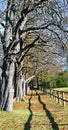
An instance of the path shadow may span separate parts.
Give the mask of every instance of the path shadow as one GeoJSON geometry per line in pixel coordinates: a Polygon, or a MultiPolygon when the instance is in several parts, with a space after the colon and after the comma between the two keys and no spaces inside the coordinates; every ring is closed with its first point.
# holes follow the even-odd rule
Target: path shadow
{"type": "Polygon", "coordinates": [[[28,102],[29,106],[28,107],[30,114],[27,121],[24,126],[24,130],[30,130],[31,126],[30,122],[31,122],[33,114],[32,110],[31,109],[31,101],[32,97],[32,93],[31,91],[31,95],[28,102]]]}
{"type": "Polygon", "coordinates": [[[45,104],[41,101],[41,97],[40,96],[37,92],[36,90],[36,95],[38,95],[38,99],[41,104],[42,104],[43,108],[43,109],[48,117],[52,126],[53,130],[59,130],[58,124],[55,122],[54,118],[51,114],[49,110],[47,109],[45,104]]]}

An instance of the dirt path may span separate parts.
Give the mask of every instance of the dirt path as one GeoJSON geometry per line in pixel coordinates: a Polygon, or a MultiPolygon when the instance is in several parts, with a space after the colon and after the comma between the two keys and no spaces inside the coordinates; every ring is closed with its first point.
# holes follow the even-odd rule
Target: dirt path
{"type": "Polygon", "coordinates": [[[15,101],[13,105],[14,107],[13,111],[12,112],[0,111],[0,130],[68,130],[68,106],[66,107],[65,108],[56,103],[55,102],[55,101],[48,96],[49,95],[44,94],[39,90],[35,90],[37,91],[29,91],[28,95],[26,97],[25,95],[25,100],[23,101],[15,101]]]}
{"type": "Polygon", "coordinates": [[[64,108],[56,103],[51,99],[50,98],[50,97],[37,90],[35,91],[30,91],[30,92],[25,98],[27,101],[28,99],[28,105],[24,108],[27,109],[28,109],[30,114],[29,115],[29,116],[25,124],[24,125],[24,130],[68,130],[68,120],[67,115],[68,117],[67,113],[68,113],[66,110],[64,113],[64,108]]]}

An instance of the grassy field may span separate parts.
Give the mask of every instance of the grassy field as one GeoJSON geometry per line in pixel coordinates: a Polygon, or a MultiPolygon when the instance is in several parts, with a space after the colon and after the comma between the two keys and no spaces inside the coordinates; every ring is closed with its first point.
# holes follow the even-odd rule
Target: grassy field
{"type": "Polygon", "coordinates": [[[68,107],[65,107],[65,108],[59,105],[52,100],[48,95],[44,95],[42,92],[38,91],[32,91],[25,97],[25,101],[19,102],[14,102],[14,108],[13,112],[8,112],[0,111],[0,130],[68,130],[68,107]]]}
{"type": "Polygon", "coordinates": [[[63,87],[65,88],[53,88],[54,90],[65,91],[63,92],[68,92],[68,87],[63,87]]]}

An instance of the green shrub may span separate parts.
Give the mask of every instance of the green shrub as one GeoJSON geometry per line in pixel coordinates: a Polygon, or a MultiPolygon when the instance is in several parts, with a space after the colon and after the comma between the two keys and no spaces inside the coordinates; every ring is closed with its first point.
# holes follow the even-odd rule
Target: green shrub
{"type": "Polygon", "coordinates": [[[56,88],[57,87],[56,83],[56,79],[53,75],[50,79],[50,85],[53,89],[53,87],[56,88]]]}
{"type": "Polygon", "coordinates": [[[40,76],[39,81],[39,85],[42,87],[47,88],[51,88],[49,87],[54,88],[67,87],[68,87],[68,72],[67,71],[60,73],[57,77],[55,76],[46,77],[44,76],[40,76]]]}
{"type": "Polygon", "coordinates": [[[60,73],[58,77],[57,78],[57,82],[56,80],[57,87],[68,87],[68,72],[66,71],[61,73],[60,73]]]}

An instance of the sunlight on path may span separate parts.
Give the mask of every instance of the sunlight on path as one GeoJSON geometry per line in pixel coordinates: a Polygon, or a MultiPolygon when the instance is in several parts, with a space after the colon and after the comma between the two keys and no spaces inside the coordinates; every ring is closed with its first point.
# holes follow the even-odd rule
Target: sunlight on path
{"type": "Polygon", "coordinates": [[[25,122],[24,130],[68,130],[67,117],[65,118],[67,119],[64,118],[65,116],[63,112],[62,110],[61,112],[61,108],[63,111],[63,107],[58,105],[59,104],[54,103],[48,96],[43,94],[42,92],[37,90],[36,91],[32,90],[34,91],[30,91],[30,92],[26,97],[26,98],[28,101],[28,107],[30,114],[26,123],[25,122]]]}
{"type": "Polygon", "coordinates": [[[25,100],[23,101],[15,101],[13,107],[14,105],[14,109],[13,112],[0,111],[0,130],[68,130],[68,107],[63,107],[60,105],[56,103],[55,102],[55,101],[50,98],[50,97],[39,90],[32,90],[34,91],[29,91],[29,93],[25,96],[25,100]]]}

